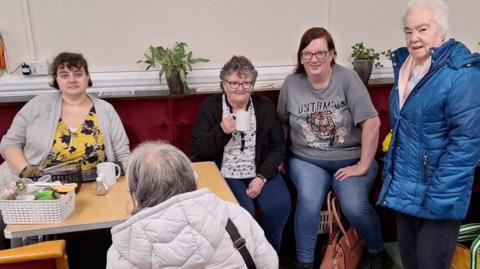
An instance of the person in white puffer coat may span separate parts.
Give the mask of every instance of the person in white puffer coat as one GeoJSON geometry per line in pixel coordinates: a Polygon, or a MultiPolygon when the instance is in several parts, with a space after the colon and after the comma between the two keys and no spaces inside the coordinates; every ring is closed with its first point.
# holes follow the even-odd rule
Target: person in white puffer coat
{"type": "Polygon", "coordinates": [[[195,173],[188,158],[177,148],[163,142],[148,142],[141,145],[133,152],[127,167],[127,176],[129,188],[135,205],[132,215],[127,221],[112,228],[112,244],[107,255],[107,268],[117,269],[132,268],[248,268],[239,251],[235,248],[231,239],[225,228],[228,219],[230,218],[246,242],[246,246],[252,257],[257,268],[278,268],[278,257],[274,249],[268,242],[261,228],[248,212],[238,205],[220,199],[207,189],[197,190],[195,173]]]}

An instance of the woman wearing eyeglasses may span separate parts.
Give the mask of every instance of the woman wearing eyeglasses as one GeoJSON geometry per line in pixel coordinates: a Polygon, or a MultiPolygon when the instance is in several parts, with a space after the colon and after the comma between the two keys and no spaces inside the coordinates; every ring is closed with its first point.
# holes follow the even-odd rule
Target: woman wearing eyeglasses
{"type": "Polygon", "coordinates": [[[288,218],[291,206],[289,193],[285,183],[278,169],[285,156],[286,149],[281,124],[276,114],[274,105],[268,98],[251,94],[258,74],[251,62],[243,56],[233,56],[223,67],[220,73],[220,86],[224,92],[220,94],[211,96],[203,102],[194,128],[192,132],[191,148],[195,159],[215,161],[240,205],[256,217],[256,205],[261,211],[258,221],[265,232],[267,239],[278,252],[281,244],[283,230],[288,218]],[[250,111],[250,125],[244,132],[236,129],[236,114],[242,111],[250,111]]]}
{"type": "Polygon", "coordinates": [[[289,174],[297,190],[297,204],[295,214],[295,229],[297,256],[297,268],[312,268],[321,210],[328,190],[332,188],[340,202],[343,213],[351,225],[356,228],[365,241],[373,258],[370,268],[386,268],[389,261],[384,251],[379,220],[377,215],[369,200],[369,194],[375,180],[377,165],[374,159],[378,141],[380,121],[365,86],[354,71],[335,63],[336,50],[332,37],[325,28],[311,28],[303,34],[297,54],[297,65],[294,73],[287,77],[281,89],[277,110],[291,141],[291,154],[288,158],[289,174]]]}

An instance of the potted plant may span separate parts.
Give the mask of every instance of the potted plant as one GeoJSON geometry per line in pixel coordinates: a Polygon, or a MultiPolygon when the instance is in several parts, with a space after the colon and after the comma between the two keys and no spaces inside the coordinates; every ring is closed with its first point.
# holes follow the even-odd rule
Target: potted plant
{"type": "Polygon", "coordinates": [[[140,60],[136,62],[139,63],[143,62],[147,64],[146,71],[153,67],[154,68],[158,65],[162,66],[159,73],[160,82],[162,80],[162,76],[165,76],[169,88],[172,93],[183,93],[184,90],[189,90],[186,78],[189,71],[192,71],[192,64],[200,62],[208,62],[208,59],[200,58],[193,58],[193,53],[190,51],[186,51],[187,44],[183,42],[176,42],[174,48],[165,48],[162,46],[149,46],[149,54],[144,54],[146,60],[140,60]]]}
{"type": "Polygon", "coordinates": [[[354,44],[351,48],[354,50],[351,55],[353,67],[360,77],[364,83],[367,83],[371,75],[373,67],[374,66],[377,68],[384,66],[380,63],[380,54],[385,54],[385,52],[376,52],[373,48],[369,48],[365,46],[363,42],[354,44]]]}

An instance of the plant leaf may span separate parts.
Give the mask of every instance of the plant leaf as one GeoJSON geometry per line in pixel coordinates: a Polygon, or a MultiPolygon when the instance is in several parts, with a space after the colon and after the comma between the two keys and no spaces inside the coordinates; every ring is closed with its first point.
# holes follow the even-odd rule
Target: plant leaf
{"type": "Polygon", "coordinates": [[[186,43],[177,41],[173,47],[154,46],[152,45],[148,47],[148,53],[144,54],[145,59],[137,61],[137,63],[146,63],[146,71],[159,65],[160,66],[159,77],[160,82],[162,81],[162,77],[168,78],[177,72],[184,88],[184,89],[188,89],[188,85],[186,79],[188,72],[192,70],[192,65],[199,62],[207,62],[210,60],[203,58],[193,58],[193,52],[185,50],[188,46],[186,43]]]}
{"type": "Polygon", "coordinates": [[[160,83],[162,80],[162,76],[164,73],[164,69],[162,68],[159,72],[159,79],[160,83]]]}
{"type": "Polygon", "coordinates": [[[187,84],[185,71],[182,69],[180,69],[179,72],[179,78],[182,84],[184,89],[188,90],[188,84],[187,84]]]}

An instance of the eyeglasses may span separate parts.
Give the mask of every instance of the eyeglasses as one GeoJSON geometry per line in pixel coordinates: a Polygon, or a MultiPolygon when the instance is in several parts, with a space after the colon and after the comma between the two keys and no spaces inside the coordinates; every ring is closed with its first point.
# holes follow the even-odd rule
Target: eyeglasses
{"type": "Polygon", "coordinates": [[[229,81],[225,80],[223,81],[229,84],[229,85],[232,89],[236,89],[240,87],[238,86],[242,86],[245,89],[250,89],[253,85],[253,81],[246,81],[242,82],[234,81],[229,81]]]}
{"type": "Polygon", "coordinates": [[[320,60],[324,59],[328,54],[328,51],[322,50],[314,52],[302,52],[301,55],[304,60],[308,60],[308,61],[312,59],[312,58],[314,54],[316,58],[320,60]]]}

